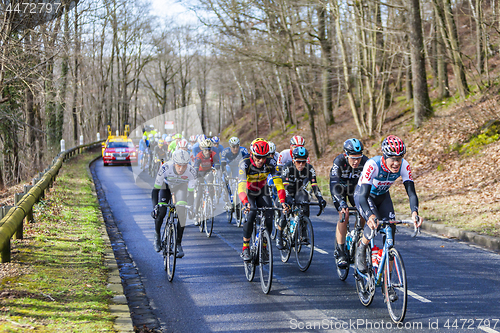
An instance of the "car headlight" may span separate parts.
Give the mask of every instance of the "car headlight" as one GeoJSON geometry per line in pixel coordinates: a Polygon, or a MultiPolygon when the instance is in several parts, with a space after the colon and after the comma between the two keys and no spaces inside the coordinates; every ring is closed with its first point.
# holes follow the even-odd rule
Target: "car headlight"
{"type": "Polygon", "coordinates": [[[113,154],[108,152],[105,152],[105,156],[108,157],[114,156],[113,155],[113,154]]]}

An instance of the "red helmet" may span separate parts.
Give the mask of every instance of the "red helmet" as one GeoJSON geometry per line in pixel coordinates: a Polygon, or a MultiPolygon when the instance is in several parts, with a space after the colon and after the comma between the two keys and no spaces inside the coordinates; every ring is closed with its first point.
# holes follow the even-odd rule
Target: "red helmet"
{"type": "Polygon", "coordinates": [[[258,156],[265,156],[269,154],[269,150],[270,150],[268,142],[264,139],[260,138],[256,138],[251,144],[250,149],[253,155],[258,156]]]}
{"type": "Polygon", "coordinates": [[[398,137],[394,135],[390,135],[382,141],[382,151],[384,155],[389,157],[396,156],[404,156],[406,152],[406,148],[404,142],[398,137]]]}
{"type": "Polygon", "coordinates": [[[290,144],[296,146],[304,146],[305,144],[305,139],[303,137],[299,136],[293,136],[290,141],[290,144]]]}

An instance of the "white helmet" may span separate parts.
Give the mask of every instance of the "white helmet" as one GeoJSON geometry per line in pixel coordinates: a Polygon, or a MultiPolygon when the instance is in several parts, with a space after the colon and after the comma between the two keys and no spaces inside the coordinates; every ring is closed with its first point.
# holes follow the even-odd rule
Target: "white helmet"
{"type": "Polygon", "coordinates": [[[188,141],[185,139],[181,139],[177,144],[177,148],[187,148],[188,146],[188,141]]]}
{"type": "Polygon", "coordinates": [[[269,147],[269,154],[274,154],[276,151],[276,147],[274,143],[270,141],[268,141],[269,147]]]}
{"type": "Polygon", "coordinates": [[[199,144],[200,144],[207,139],[206,135],[202,134],[201,133],[198,137],[198,139],[197,139],[199,144]]]}
{"type": "Polygon", "coordinates": [[[174,163],[180,165],[185,165],[189,163],[190,159],[190,155],[187,151],[178,149],[180,150],[177,150],[173,153],[172,158],[174,163]]]}
{"type": "Polygon", "coordinates": [[[168,137],[164,140],[169,143],[173,141],[172,137],[169,135],[170,136],[166,136],[168,137]]]}
{"type": "Polygon", "coordinates": [[[189,139],[190,142],[195,142],[197,140],[195,135],[191,135],[189,139]]]}
{"type": "Polygon", "coordinates": [[[211,148],[212,146],[212,141],[209,139],[205,139],[204,141],[200,142],[199,147],[203,149],[206,148],[211,148]]]}
{"type": "Polygon", "coordinates": [[[231,137],[229,140],[229,145],[232,146],[236,146],[240,145],[240,140],[236,137],[231,137]]]}

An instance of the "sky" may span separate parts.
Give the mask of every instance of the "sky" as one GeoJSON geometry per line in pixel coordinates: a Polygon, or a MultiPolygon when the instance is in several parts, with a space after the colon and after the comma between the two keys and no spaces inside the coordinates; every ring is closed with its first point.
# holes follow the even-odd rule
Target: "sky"
{"type": "Polygon", "coordinates": [[[152,0],[152,14],[161,17],[174,17],[187,23],[192,23],[197,22],[197,18],[194,14],[181,4],[183,1],[169,0],[152,0]]]}

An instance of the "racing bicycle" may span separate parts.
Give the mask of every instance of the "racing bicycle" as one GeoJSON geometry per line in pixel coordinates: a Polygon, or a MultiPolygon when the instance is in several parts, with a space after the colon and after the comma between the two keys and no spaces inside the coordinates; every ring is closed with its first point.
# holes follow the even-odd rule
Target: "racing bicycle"
{"type": "MultiPolygon", "coordinates": [[[[347,278],[349,271],[350,265],[354,264],[356,249],[356,245],[358,244],[358,240],[362,237],[363,230],[363,226],[361,224],[359,212],[357,211],[356,207],[348,207],[349,215],[355,217],[354,229],[350,230],[349,224],[347,224],[347,229],[345,245],[345,253],[347,257],[347,265],[344,267],[338,267],[338,261],[337,242],[335,237],[334,247],[335,251],[334,254],[336,266],[337,273],[340,280],[343,281],[347,278]]],[[[342,224],[345,220],[345,216],[342,216],[342,224]]]]}
{"type": "MultiPolygon", "coordinates": [[[[366,263],[368,268],[366,273],[361,272],[356,268],[354,275],[356,282],[356,286],[359,299],[364,306],[368,306],[372,303],[376,287],[382,287],[382,292],[391,318],[394,323],[399,323],[403,321],[406,313],[407,305],[407,293],[408,295],[406,272],[403,260],[399,252],[394,246],[394,237],[395,225],[409,222],[398,220],[384,220],[380,221],[378,230],[384,234],[384,243],[380,260],[376,259],[376,265],[372,265],[372,255],[371,250],[374,244],[374,238],[376,231],[372,230],[370,241],[370,246],[366,246],[366,263]]],[[[414,237],[420,232],[420,228],[415,228],[414,237]]],[[[360,246],[361,238],[357,241],[357,246],[360,246]]]]}
{"type": "Polygon", "coordinates": [[[168,280],[170,283],[174,277],[176,261],[177,253],[177,224],[179,223],[178,218],[177,212],[175,207],[172,203],[168,203],[167,206],[168,211],[165,219],[166,221],[163,231],[162,238],[161,247],[163,254],[165,271],[167,272],[168,280]]]}
{"type": "Polygon", "coordinates": [[[294,202],[291,206],[291,214],[288,216],[285,215],[287,222],[282,231],[282,236],[284,248],[280,252],[282,262],[286,263],[289,259],[292,251],[292,248],[295,253],[296,259],[300,271],[305,272],[309,267],[312,261],[314,250],[314,236],[313,227],[309,217],[304,214],[304,207],[307,206],[317,205],[321,207],[317,216],[321,215],[324,208],[319,203],[303,201],[304,202],[294,202]]]}
{"type": "Polygon", "coordinates": [[[260,208],[251,208],[250,211],[257,211],[250,242],[250,251],[251,259],[248,261],[244,261],[245,274],[248,281],[252,282],[255,275],[256,266],[259,266],[260,279],[262,291],[266,294],[270,292],[272,283],[273,267],[272,245],[270,236],[265,224],[265,210],[276,210],[281,208],[269,207],[262,207],[260,208]]]}

